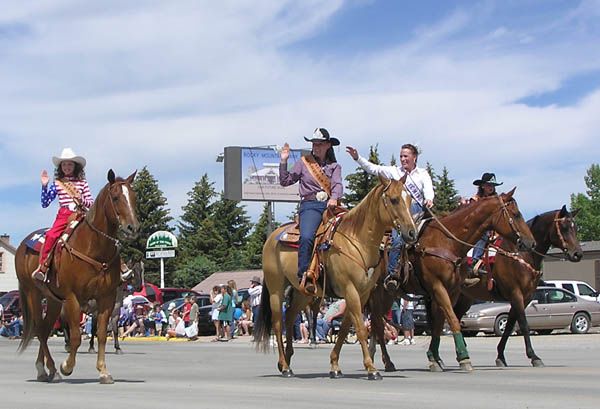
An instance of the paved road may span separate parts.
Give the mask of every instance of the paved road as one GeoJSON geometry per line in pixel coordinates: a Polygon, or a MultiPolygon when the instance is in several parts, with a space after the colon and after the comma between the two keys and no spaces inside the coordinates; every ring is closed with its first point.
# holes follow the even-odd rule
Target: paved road
{"type": "MultiPolygon", "coordinates": [[[[341,363],[346,378],[334,381],[328,378],[330,345],[320,345],[317,350],[298,345],[292,366],[297,376],[292,379],[280,379],[275,367],[275,355],[256,353],[245,339],[228,343],[192,342],[123,342],[124,356],[108,355],[108,365],[116,381],[114,385],[98,385],[94,354],[78,354],[78,364],[73,375],[56,384],[39,383],[35,381],[34,361],[38,342],[21,356],[15,353],[18,342],[0,338],[0,409],[27,409],[83,407],[87,408],[179,408],[183,407],[210,408],[333,408],[462,408],[598,408],[600,404],[600,334],[584,335],[554,335],[533,337],[534,345],[547,366],[541,369],[532,368],[524,355],[522,338],[511,339],[507,356],[511,369],[498,369],[494,366],[496,337],[480,337],[468,339],[472,360],[476,370],[471,374],[459,373],[454,357],[451,337],[442,339],[442,352],[449,370],[441,374],[426,372],[425,351],[428,338],[418,337],[416,346],[391,346],[391,355],[400,371],[385,374],[383,381],[367,381],[362,366],[359,345],[348,345],[343,348],[341,363]]],[[[65,358],[61,339],[51,339],[51,349],[58,363],[65,358]]],[[[379,354],[376,362],[381,367],[379,354]]]]}

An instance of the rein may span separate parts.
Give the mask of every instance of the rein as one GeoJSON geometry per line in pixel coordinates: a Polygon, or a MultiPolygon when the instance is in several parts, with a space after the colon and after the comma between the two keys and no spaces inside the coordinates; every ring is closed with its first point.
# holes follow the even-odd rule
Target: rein
{"type": "Polygon", "coordinates": [[[563,251],[563,255],[544,254],[532,248],[532,252],[542,257],[548,257],[565,260],[563,256],[568,250],[568,246],[560,229],[560,223],[566,219],[568,218],[566,217],[559,218],[558,215],[560,215],[560,211],[558,211],[556,216],[553,221],[558,237],[561,243],[560,249],[563,251]]]}
{"type": "MultiPolygon", "coordinates": [[[[107,262],[100,262],[79,251],[74,248],[66,241],[63,245],[72,257],[73,255],[91,265],[101,272],[106,272],[108,268],[115,260],[120,255],[121,243],[117,238],[111,236],[97,228],[89,219],[89,212],[84,219],[87,225],[96,233],[114,243],[115,249],[114,256],[107,262]]],[[[126,182],[116,182],[111,186],[109,186],[108,193],[108,200],[110,201],[113,212],[119,224],[121,220],[118,212],[113,202],[110,192],[112,186],[118,185],[122,185],[126,182]]]]}

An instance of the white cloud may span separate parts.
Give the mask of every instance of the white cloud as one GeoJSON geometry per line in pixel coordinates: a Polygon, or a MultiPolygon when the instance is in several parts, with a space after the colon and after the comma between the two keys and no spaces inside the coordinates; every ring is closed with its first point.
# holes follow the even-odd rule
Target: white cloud
{"type": "MultiPolygon", "coordinates": [[[[558,89],[567,77],[600,68],[600,58],[596,51],[599,35],[588,30],[568,30],[574,20],[590,24],[591,17],[575,11],[569,19],[526,28],[494,23],[478,31],[470,28],[483,14],[490,21],[490,9],[458,10],[437,22],[420,23],[411,39],[389,47],[348,55],[314,56],[309,49],[290,51],[287,47],[314,36],[325,35],[333,15],[345,5],[342,1],[278,2],[150,2],[130,4],[107,2],[88,8],[66,1],[15,2],[0,16],[0,27],[17,24],[16,34],[6,41],[0,36],[0,54],[5,61],[0,68],[0,192],[37,184],[39,172],[63,146],[70,146],[89,158],[88,176],[96,193],[103,184],[109,166],[124,176],[146,164],[158,180],[176,217],[195,181],[205,172],[222,187],[222,166],[213,161],[226,145],[303,144],[302,136],[318,125],[328,127],[336,136],[366,152],[370,144],[378,143],[382,159],[387,161],[403,142],[418,142],[424,150],[421,162],[430,161],[438,171],[446,165],[464,195],[472,192],[471,181],[485,171],[494,171],[507,187],[517,185],[520,206],[530,212],[543,211],[568,201],[568,192],[583,191],[583,172],[600,154],[595,139],[599,128],[600,92],[594,92],[575,106],[535,108],[513,102],[526,96],[558,89]],[[538,39],[560,31],[557,41],[521,43],[523,38],[538,39]]],[[[6,206],[2,201],[2,213],[16,216],[2,222],[2,230],[24,233],[43,221],[43,217],[27,218],[31,206],[6,206]]],[[[355,165],[341,149],[338,154],[345,174],[354,171],[355,165]]],[[[252,213],[257,214],[261,206],[251,205],[252,213]]]]}

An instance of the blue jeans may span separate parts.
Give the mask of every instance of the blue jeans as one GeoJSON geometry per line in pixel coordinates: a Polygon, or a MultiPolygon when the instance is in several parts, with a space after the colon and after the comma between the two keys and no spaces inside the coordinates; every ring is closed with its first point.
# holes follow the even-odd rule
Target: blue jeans
{"type": "Polygon", "coordinates": [[[9,337],[16,337],[21,335],[22,328],[23,324],[21,320],[17,319],[7,324],[6,323],[4,327],[0,328],[0,336],[9,337]]]}
{"type": "MultiPolygon", "coordinates": [[[[402,249],[405,243],[401,235],[397,231],[397,230],[393,228],[391,236],[391,245],[389,251],[388,258],[389,256],[387,272],[389,274],[393,274],[395,270],[399,260],[402,249]]],[[[413,216],[423,211],[423,207],[416,202],[411,202],[410,214],[413,216]]]]}
{"type": "Polygon", "coordinates": [[[402,324],[401,323],[402,309],[394,309],[396,310],[392,310],[392,323],[398,325],[402,324]]]}
{"type": "Polygon", "coordinates": [[[304,201],[300,203],[299,216],[299,226],[300,234],[298,254],[298,270],[297,274],[299,278],[302,278],[304,272],[308,269],[312,256],[316,232],[322,220],[322,216],[327,206],[327,202],[313,201],[304,201]]]}
{"type": "Polygon", "coordinates": [[[491,232],[490,231],[486,231],[482,236],[480,240],[476,243],[473,249],[472,258],[472,265],[473,265],[479,260],[483,257],[484,251],[490,237],[491,232]]]}

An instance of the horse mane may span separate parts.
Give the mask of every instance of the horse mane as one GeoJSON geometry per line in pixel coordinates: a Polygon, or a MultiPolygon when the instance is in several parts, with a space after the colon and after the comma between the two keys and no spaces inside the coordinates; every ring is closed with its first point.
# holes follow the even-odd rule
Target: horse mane
{"type": "Polygon", "coordinates": [[[369,192],[355,207],[348,211],[348,212],[343,219],[344,223],[342,224],[348,229],[351,234],[356,234],[364,224],[366,219],[368,221],[371,202],[370,197],[376,193],[383,189],[383,185],[380,183],[372,189],[369,192]]]}

